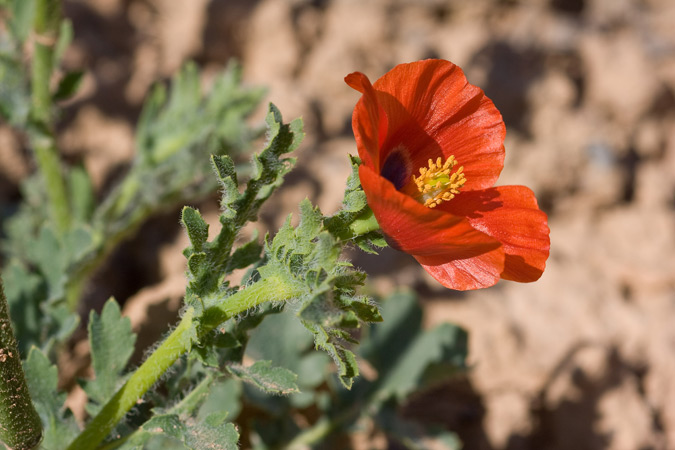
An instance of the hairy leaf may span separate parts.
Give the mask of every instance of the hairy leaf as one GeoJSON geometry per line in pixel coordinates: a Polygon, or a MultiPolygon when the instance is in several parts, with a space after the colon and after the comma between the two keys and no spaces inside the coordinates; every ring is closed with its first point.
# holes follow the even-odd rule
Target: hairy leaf
{"type": "Polygon", "coordinates": [[[261,248],[255,239],[240,247],[232,253],[234,243],[240,231],[247,222],[257,220],[258,210],[278,186],[283,182],[283,178],[293,165],[294,159],[283,156],[296,149],[303,137],[301,120],[296,120],[289,124],[283,124],[281,115],[275,105],[270,105],[266,121],[268,126],[268,141],[262,152],[254,157],[254,175],[246,182],[246,189],[240,194],[237,184],[237,177],[232,160],[226,156],[213,155],[210,161],[223,190],[221,204],[223,212],[220,218],[221,228],[217,236],[211,241],[207,242],[208,227],[197,211],[191,208],[184,208],[182,222],[186,228],[192,244],[184,252],[188,260],[188,276],[189,282],[186,301],[200,311],[202,307],[208,307],[217,301],[222,301],[228,291],[222,289],[224,277],[233,271],[255,263],[260,259],[261,248]]]}
{"type": "Polygon", "coordinates": [[[368,299],[357,295],[355,289],[363,283],[364,275],[352,268],[350,264],[339,259],[342,248],[341,243],[322,227],[323,215],[306,200],[300,204],[301,216],[297,229],[292,227],[289,218],[271,242],[266,243],[266,265],[259,267],[258,271],[263,279],[269,277],[278,277],[302,287],[305,293],[300,299],[298,314],[303,324],[314,336],[316,347],[325,351],[331,356],[338,367],[339,379],[348,389],[359,372],[353,352],[348,348],[347,344],[356,342],[349,330],[359,327],[362,321],[377,321],[381,320],[376,307],[370,303],[368,299]]]}
{"type": "Polygon", "coordinates": [[[66,394],[57,392],[58,378],[57,369],[40,350],[34,347],[30,351],[27,359],[24,363],[24,369],[29,390],[34,404],[41,418],[44,429],[44,435],[41,447],[47,449],[64,449],[78,432],[78,428],[69,410],[64,409],[66,394]]]}
{"type": "Polygon", "coordinates": [[[296,386],[297,375],[285,368],[281,367],[272,367],[271,361],[257,361],[253,365],[245,367],[239,364],[230,364],[226,366],[228,372],[244,381],[250,383],[269,394],[287,394],[299,392],[297,385],[296,386]]]}
{"type": "Polygon", "coordinates": [[[84,388],[88,395],[90,401],[94,401],[96,405],[88,404],[89,414],[95,414],[115,393],[120,383],[124,379],[121,375],[134,350],[136,335],[132,332],[130,320],[121,316],[120,308],[112,297],[106,303],[100,316],[91,310],[88,327],[92,362],[95,378],[85,383],[84,388]]]}
{"type": "Polygon", "coordinates": [[[367,204],[367,199],[361,187],[358,171],[360,160],[353,156],[351,159],[352,168],[352,172],[348,178],[343,201],[341,209],[332,216],[325,220],[326,229],[330,231],[333,235],[341,239],[348,239],[353,241],[359,248],[368,253],[377,254],[377,250],[387,246],[385,239],[379,231],[374,231],[364,234],[354,236],[353,231],[349,229],[354,223],[372,214],[367,204]]]}
{"type": "Polygon", "coordinates": [[[145,448],[145,444],[155,436],[169,437],[181,443],[189,450],[237,450],[239,435],[234,425],[226,422],[227,412],[213,412],[202,421],[198,422],[190,418],[183,420],[177,415],[171,414],[154,416],[132,435],[119,449],[124,450],[139,450],[145,448]]]}
{"type": "Polygon", "coordinates": [[[208,155],[240,154],[259,133],[244,122],[258,103],[263,93],[262,89],[249,89],[241,86],[241,69],[233,64],[214,83],[209,90],[202,90],[199,72],[195,64],[188,64],[175,78],[168,93],[164,85],[158,85],[149,96],[139,120],[136,138],[137,155],[127,176],[99,207],[94,214],[94,226],[106,239],[101,239],[102,247],[96,249],[96,253],[105,253],[114,244],[134,230],[151,214],[168,205],[193,201],[216,190],[219,183],[210,175],[211,169],[208,155]]]}

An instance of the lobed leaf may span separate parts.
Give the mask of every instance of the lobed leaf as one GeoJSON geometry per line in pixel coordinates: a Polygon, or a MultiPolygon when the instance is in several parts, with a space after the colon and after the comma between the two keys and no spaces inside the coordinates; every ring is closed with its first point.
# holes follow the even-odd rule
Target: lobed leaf
{"type": "Polygon", "coordinates": [[[365,252],[373,254],[377,254],[377,249],[388,246],[382,234],[378,231],[374,231],[364,234],[355,236],[350,227],[360,220],[371,217],[372,212],[368,206],[366,197],[361,187],[360,180],[358,174],[358,167],[361,161],[356,157],[351,157],[352,171],[348,179],[342,206],[343,207],[332,216],[325,219],[325,227],[330,233],[339,238],[345,240],[353,240],[354,243],[365,252]]]}
{"type": "MultiPolygon", "coordinates": [[[[191,245],[191,249],[190,253],[195,252],[201,252],[208,239],[208,233],[209,227],[202,217],[198,210],[185,206],[182,211],[181,218],[181,223],[185,226],[191,245]]],[[[190,256],[187,253],[186,256],[190,256]]]]}
{"type": "Polygon", "coordinates": [[[177,414],[158,415],[153,417],[140,428],[123,444],[118,449],[123,450],[141,450],[154,436],[169,437],[181,443],[189,450],[237,450],[239,434],[233,424],[225,422],[227,416],[227,412],[214,412],[204,418],[202,422],[197,422],[193,419],[182,420],[177,414]]]}
{"type": "Polygon", "coordinates": [[[195,64],[188,64],[174,79],[169,90],[161,84],[154,88],[144,106],[138,125],[136,139],[137,154],[129,173],[123,181],[104,201],[94,214],[94,225],[105,236],[111,238],[113,243],[139,226],[145,219],[159,208],[205,196],[217,189],[218,183],[209,175],[211,168],[207,155],[237,154],[242,152],[259,133],[244,122],[258,103],[263,93],[262,89],[249,89],[241,86],[241,69],[233,64],[215,81],[209,90],[202,90],[199,71],[195,64]]]}
{"type": "Polygon", "coordinates": [[[271,361],[256,361],[252,366],[244,366],[240,364],[229,364],[225,367],[229,373],[238,378],[255,386],[268,394],[281,394],[286,395],[291,393],[300,392],[296,383],[297,375],[288,369],[281,367],[273,367],[271,361]]]}
{"type": "Polygon", "coordinates": [[[356,295],[356,288],[362,284],[365,278],[363,274],[353,269],[350,264],[339,260],[343,245],[330,233],[323,228],[324,216],[306,200],[300,204],[301,216],[298,228],[292,228],[289,217],[272,241],[266,241],[266,264],[257,269],[263,279],[270,277],[277,277],[300,286],[305,293],[300,299],[297,312],[303,325],[313,334],[316,347],[325,351],[334,361],[337,366],[340,380],[345,387],[350,388],[354,378],[359,374],[354,353],[348,349],[348,344],[357,342],[351,335],[351,330],[359,327],[362,321],[381,321],[376,307],[365,298],[356,295]]]}
{"type": "Polygon", "coordinates": [[[252,158],[255,169],[252,177],[247,181],[245,190],[240,194],[237,184],[237,178],[231,157],[214,155],[211,159],[211,164],[223,190],[221,205],[223,212],[220,218],[221,228],[217,236],[211,241],[207,242],[207,226],[197,211],[190,208],[184,208],[182,221],[186,228],[192,244],[184,253],[188,258],[188,274],[189,284],[187,292],[186,301],[198,308],[197,303],[204,302],[204,308],[223,299],[229,292],[222,289],[224,278],[234,270],[244,268],[260,260],[261,247],[255,238],[232,252],[234,243],[240,231],[247,222],[257,220],[258,210],[277,187],[281,185],[284,176],[292,166],[294,159],[283,156],[296,149],[303,137],[301,121],[297,120],[290,124],[283,124],[281,115],[275,105],[270,105],[266,121],[268,126],[268,141],[262,152],[252,158]]]}
{"type": "Polygon", "coordinates": [[[85,383],[84,388],[89,398],[94,404],[88,404],[87,410],[92,415],[113,396],[123,379],[121,375],[134,350],[136,335],[132,332],[130,320],[126,317],[122,317],[118,304],[111,298],[106,303],[100,315],[91,310],[88,328],[92,362],[95,378],[85,383]]]}
{"type": "Polygon", "coordinates": [[[50,449],[64,449],[78,433],[78,427],[70,411],[64,408],[66,394],[57,392],[58,380],[58,370],[39,349],[33,347],[29,352],[28,357],[24,364],[24,369],[29,391],[36,409],[42,420],[44,431],[41,448],[50,449]]]}

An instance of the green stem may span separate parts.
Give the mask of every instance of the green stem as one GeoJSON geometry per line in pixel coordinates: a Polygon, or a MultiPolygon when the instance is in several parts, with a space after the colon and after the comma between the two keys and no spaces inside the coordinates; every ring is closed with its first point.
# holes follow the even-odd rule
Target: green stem
{"type": "Polygon", "coordinates": [[[245,289],[227,298],[221,303],[206,310],[200,319],[194,320],[194,308],[188,308],[179,324],[167,338],[137,370],[71,444],[67,450],[93,450],[99,445],[123,417],[137,402],[174,363],[180,356],[189,351],[193,343],[204,337],[223,321],[267,301],[287,300],[300,294],[299,290],[277,278],[271,277],[260,281],[245,289]],[[198,320],[200,327],[196,330],[195,324],[198,320]]]}
{"type": "Polygon", "coordinates": [[[59,0],[37,0],[33,26],[35,44],[32,64],[31,81],[32,102],[31,107],[31,116],[36,125],[32,133],[31,142],[34,149],[38,166],[45,180],[46,188],[52,216],[58,230],[63,233],[70,224],[70,208],[66,191],[66,185],[61,169],[61,163],[53,134],[52,113],[52,98],[50,84],[54,63],[54,47],[57,40],[61,15],[61,6],[59,0]]]}
{"type": "Polygon", "coordinates": [[[361,414],[361,410],[355,406],[346,410],[334,417],[321,419],[313,426],[298,435],[291,441],[282,447],[289,450],[303,449],[323,441],[334,432],[348,423],[351,423],[358,419],[361,414]]]}
{"type": "MultiPolygon", "coordinates": [[[[166,414],[175,414],[183,410],[193,411],[195,408],[208,393],[209,389],[215,378],[214,373],[207,373],[204,379],[179,402],[170,409],[166,414]]],[[[112,450],[116,449],[132,438],[138,433],[143,432],[142,427],[121,438],[107,443],[98,447],[97,450],[112,450]]]]}
{"type": "Polygon", "coordinates": [[[40,442],[42,438],[42,426],[40,418],[32,403],[27,386],[10,320],[8,306],[4,293],[1,278],[0,280],[0,440],[9,448],[16,450],[27,450],[35,448],[40,442]]]}
{"type": "Polygon", "coordinates": [[[174,363],[182,354],[189,350],[193,341],[193,328],[192,323],[194,310],[190,307],[185,313],[180,323],[160,346],[133,374],[117,393],[112,397],[99,413],[68,448],[72,450],[94,449],[98,446],[114,427],[147,391],[174,363]]]}
{"type": "Polygon", "coordinates": [[[33,143],[37,164],[44,178],[50,209],[50,213],[58,231],[63,234],[69,227],[71,222],[70,206],[67,195],[65,181],[62,176],[61,163],[53,138],[34,138],[33,143]]]}
{"type": "Polygon", "coordinates": [[[35,6],[35,13],[33,25],[35,45],[32,66],[32,117],[40,123],[48,125],[51,121],[52,99],[50,87],[50,82],[53,69],[54,49],[57,40],[61,15],[61,6],[59,0],[37,0],[35,6]]]}
{"type": "Polygon", "coordinates": [[[283,447],[290,450],[306,448],[312,444],[319,442],[332,433],[337,427],[337,425],[329,419],[323,418],[317,422],[314,426],[300,434],[290,442],[283,447]]]}
{"type": "Polygon", "coordinates": [[[355,237],[364,235],[373,231],[381,230],[374,213],[368,206],[352,223],[349,227],[349,229],[352,234],[352,238],[355,237]]]}

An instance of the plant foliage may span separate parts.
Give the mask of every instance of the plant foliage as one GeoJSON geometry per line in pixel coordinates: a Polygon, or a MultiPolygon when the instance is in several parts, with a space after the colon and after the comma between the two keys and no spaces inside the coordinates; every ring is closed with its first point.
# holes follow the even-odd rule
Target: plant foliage
{"type": "Polygon", "coordinates": [[[29,391],[43,425],[42,449],[104,449],[235,449],[247,444],[257,450],[311,446],[367,425],[407,448],[425,449],[430,439],[444,448],[460,448],[455,434],[402,418],[400,410],[412,396],[450,379],[465,368],[467,336],[462,329],[448,324],[424,331],[422,313],[413,295],[404,293],[376,299],[362,294],[367,275],[353,266],[344,250],[354,245],[371,254],[388,245],[376,226],[358,177],[358,158],[352,158],[353,172],[347,181],[342,209],[327,217],[307,199],[300,201],[297,222],[290,214],[279,230],[270,230],[263,236],[244,233],[296,163],[294,156],[304,136],[301,119],[284,124],[280,111],[271,104],[265,119],[267,138],[262,150],[245,165],[242,158],[263,130],[247,121],[262,97],[263,90],[242,85],[240,67],[232,64],[206,89],[196,64],[188,64],[166,84],[158,84],[149,94],[136,127],[135,158],[110,192],[97,193],[83,164],[64,165],[59,161],[54,129],[59,103],[76,93],[84,74],[56,71],[74,33],[70,22],[61,19],[58,0],[0,0],[8,25],[0,30],[0,117],[23,136],[39,162],[39,171],[21,184],[22,202],[2,223],[3,279],[21,352],[28,355],[23,364],[29,391]],[[86,396],[85,430],[81,432],[65,402],[66,394],[60,391],[56,361],[79,324],[78,307],[89,282],[114,249],[151,217],[164,210],[199,201],[220,190],[219,223],[210,225],[196,208],[184,206],[180,219],[191,244],[183,252],[186,259],[186,287],[180,323],[139,367],[129,367],[137,337],[114,298],[107,301],[100,311],[89,311],[86,327],[91,356],[92,376],[78,381],[86,396]],[[52,47],[37,43],[50,62],[37,77],[24,53],[36,31],[37,18],[47,10],[57,38],[52,47]],[[43,111],[35,111],[35,89],[40,79],[48,97],[43,111]],[[52,191],[62,181],[65,203],[58,206],[52,191]],[[369,378],[358,377],[362,366],[369,367],[369,378]],[[161,370],[151,364],[163,355],[161,370]],[[131,398],[126,410],[118,405],[131,398]]]}

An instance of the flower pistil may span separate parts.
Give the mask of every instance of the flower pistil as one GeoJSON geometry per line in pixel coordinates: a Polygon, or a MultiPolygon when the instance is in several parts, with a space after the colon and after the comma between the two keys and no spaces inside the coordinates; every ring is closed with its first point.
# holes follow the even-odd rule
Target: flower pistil
{"type": "Polygon", "coordinates": [[[435,162],[431,159],[428,160],[428,167],[423,167],[419,169],[420,176],[412,175],[412,179],[419,191],[418,198],[427,208],[434,208],[444,201],[449,201],[459,193],[459,189],[465,184],[466,178],[463,172],[463,166],[460,166],[454,173],[450,174],[457,164],[456,158],[452,155],[443,162],[440,156],[435,162]]]}

